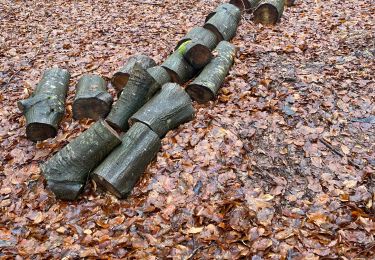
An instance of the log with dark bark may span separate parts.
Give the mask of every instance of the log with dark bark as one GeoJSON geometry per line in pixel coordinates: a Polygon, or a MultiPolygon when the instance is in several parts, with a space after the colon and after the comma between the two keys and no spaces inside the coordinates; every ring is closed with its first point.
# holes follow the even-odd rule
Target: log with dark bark
{"type": "Polygon", "coordinates": [[[56,136],[58,130],[58,126],[63,117],[65,110],[65,100],[68,88],[70,77],[68,70],[57,68],[53,68],[45,71],[41,80],[30,98],[18,102],[19,108],[25,116],[26,120],[26,135],[28,139],[35,142],[47,139],[56,136]]]}
{"type": "Polygon", "coordinates": [[[126,131],[129,127],[128,123],[128,119],[151,98],[155,92],[159,87],[159,85],[151,75],[136,62],[131,70],[129,79],[126,85],[122,91],[120,96],[116,103],[112,107],[110,112],[106,119],[107,122],[114,128],[119,131],[126,131]]]}
{"type": "Polygon", "coordinates": [[[295,0],[285,0],[285,5],[289,7],[293,6],[295,4],[295,0]]]}
{"type": "Polygon", "coordinates": [[[257,23],[261,23],[265,25],[273,25],[277,23],[280,19],[283,13],[284,7],[284,0],[262,0],[259,4],[254,12],[254,21],[257,23]]]}
{"type": "Polygon", "coordinates": [[[237,7],[235,4],[229,3],[224,3],[220,5],[212,12],[208,15],[206,16],[205,21],[206,22],[214,15],[218,12],[226,11],[230,13],[239,22],[241,18],[241,10],[238,5],[237,7]]]}
{"type": "Polygon", "coordinates": [[[166,83],[171,82],[171,78],[169,75],[169,74],[166,69],[160,66],[155,66],[148,69],[147,70],[147,71],[155,80],[158,83],[159,87],[159,88],[165,84],[166,83]]]}
{"type": "Polygon", "coordinates": [[[112,151],[100,165],[93,171],[92,176],[96,183],[119,198],[124,198],[129,194],[145,170],[147,166],[155,156],[161,147],[161,141],[157,134],[152,131],[149,127],[141,123],[135,123],[123,137],[122,140],[122,144],[112,151]]]}
{"type": "Polygon", "coordinates": [[[136,122],[142,122],[148,126],[162,138],[169,130],[173,129],[183,123],[191,120],[194,116],[194,109],[190,98],[183,88],[177,84],[173,83],[167,83],[161,88],[163,89],[131,117],[130,122],[132,125],[136,122]]]}
{"type": "Polygon", "coordinates": [[[100,120],[92,125],[89,129],[84,132],[72,141],[40,167],[47,181],[48,188],[51,189],[57,198],[67,200],[75,200],[82,190],[88,178],[89,172],[95,168],[115,147],[121,143],[121,140],[115,131],[104,121],[100,120]]]}
{"type": "Polygon", "coordinates": [[[195,70],[187,61],[180,52],[176,50],[161,64],[162,67],[166,69],[170,76],[172,81],[177,83],[182,84],[186,82],[192,78],[195,74],[195,70]]]}
{"type": "Polygon", "coordinates": [[[204,103],[215,99],[218,91],[229,71],[231,66],[232,66],[236,50],[234,45],[225,41],[221,41],[218,45],[215,50],[217,55],[202,71],[194,81],[190,83],[186,90],[190,97],[200,103],[204,103]]]}
{"type": "Polygon", "coordinates": [[[234,5],[238,7],[241,11],[249,12],[253,12],[256,8],[260,1],[261,0],[230,0],[230,2],[229,3],[234,5]]]}
{"type": "Polygon", "coordinates": [[[106,117],[110,110],[113,100],[112,96],[107,92],[107,83],[104,79],[97,75],[92,74],[88,74],[81,77],[77,84],[75,100],[74,100],[72,108],[73,113],[73,117],[77,120],[85,118],[90,118],[96,120],[106,117]]]}
{"type": "Polygon", "coordinates": [[[151,67],[152,67],[156,66],[156,62],[151,58],[145,55],[134,55],[136,56],[131,56],[125,63],[123,67],[117,72],[112,76],[111,82],[112,86],[119,92],[123,89],[127,82],[128,82],[130,74],[133,68],[135,63],[138,63],[145,70],[151,67]]]}

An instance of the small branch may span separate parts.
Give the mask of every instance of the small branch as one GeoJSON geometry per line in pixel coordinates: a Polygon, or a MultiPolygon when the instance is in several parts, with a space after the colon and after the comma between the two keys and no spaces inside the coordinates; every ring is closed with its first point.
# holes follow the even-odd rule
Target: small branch
{"type": "Polygon", "coordinates": [[[188,260],[192,259],[197,252],[199,250],[203,248],[202,244],[201,246],[198,247],[194,249],[190,255],[186,258],[184,259],[187,260],[188,260]]]}

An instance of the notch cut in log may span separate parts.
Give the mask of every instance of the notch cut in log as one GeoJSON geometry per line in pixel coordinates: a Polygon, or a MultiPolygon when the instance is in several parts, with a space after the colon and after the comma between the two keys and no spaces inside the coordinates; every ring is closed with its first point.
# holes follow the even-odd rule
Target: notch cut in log
{"type": "Polygon", "coordinates": [[[52,68],[45,71],[41,80],[36,87],[31,97],[27,99],[18,102],[18,107],[22,112],[26,119],[26,133],[27,139],[36,142],[57,136],[58,126],[62,119],[65,111],[65,100],[68,88],[70,77],[68,70],[57,68],[52,68]]]}
{"type": "Polygon", "coordinates": [[[136,63],[131,70],[129,79],[119,98],[112,108],[109,114],[106,119],[109,124],[118,131],[125,131],[129,129],[128,119],[140,108],[147,102],[160,87],[160,86],[150,74],[138,64],[136,63]]]}
{"type": "Polygon", "coordinates": [[[75,100],[74,100],[72,108],[73,113],[73,117],[77,120],[85,118],[90,118],[96,120],[106,117],[110,110],[113,100],[112,96],[107,92],[107,83],[104,79],[97,75],[92,74],[88,74],[81,77],[77,83],[75,100]]]}
{"type": "Polygon", "coordinates": [[[145,170],[147,166],[152,160],[155,157],[161,146],[160,138],[148,127],[141,123],[135,123],[123,137],[122,140],[122,144],[112,151],[100,165],[93,171],[92,176],[93,180],[99,185],[119,198],[124,198],[129,194],[145,170]]]}
{"type": "MultiPolygon", "coordinates": [[[[205,21],[206,22],[213,16],[217,13],[220,12],[226,11],[228,12],[239,22],[241,18],[241,9],[237,6],[231,3],[224,3],[220,5],[213,11],[206,16],[205,21]]],[[[240,1],[242,0],[238,0],[240,1]]]]}
{"type": "Polygon", "coordinates": [[[47,181],[48,188],[55,194],[57,198],[67,200],[75,200],[81,192],[88,178],[89,172],[95,168],[115,147],[121,143],[121,140],[115,131],[104,121],[101,120],[90,126],[90,128],[81,134],[62,149],[41,166],[41,170],[47,181]]]}
{"type": "Polygon", "coordinates": [[[195,74],[195,69],[190,65],[179,51],[174,51],[161,65],[162,67],[166,69],[170,76],[173,83],[174,82],[180,84],[182,84],[190,80],[195,74]]]}
{"type": "Polygon", "coordinates": [[[218,45],[214,51],[217,52],[217,56],[206,66],[194,81],[190,83],[186,90],[190,97],[200,103],[204,103],[215,99],[218,91],[229,71],[231,66],[232,66],[236,51],[235,46],[228,42],[222,40],[218,45]]]}
{"type": "Polygon", "coordinates": [[[238,25],[240,18],[240,11],[237,7],[238,13],[238,17],[233,16],[229,11],[224,10],[216,12],[205,24],[203,27],[211,31],[216,35],[218,43],[219,42],[224,40],[229,41],[235,36],[238,25]]]}
{"type": "Polygon", "coordinates": [[[170,130],[175,128],[181,124],[193,119],[195,112],[191,100],[189,96],[182,87],[175,83],[168,83],[162,86],[162,90],[132,116],[129,123],[134,124],[140,122],[145,124],[152,129],[161,138],[170,130]]]}
{"type": "Polygon", "coordinates": [[[166,69],[160,66],[156,66],[148,69],[147,70],[147,71],[155,80],[158,83],[159,87],[159,88],[165,84],[169,82],[171,82],[171,78],[169,75],[169,74],[166,69]]]}
{"type": "Polygon", "coordinates": [[[280,19],[283,13],[284,7],[284,0],[262,0],[259,4],[254,12],[254,20],[256,23],[260,23],[266,25],[273,25],[277,23],[280,19]]]}
{"type": "Polygon", "coordinates": [[[122,68],[112,76],[111,82],[112,86],[119,92],[121,92],[124,87],[127,83],[129,79],[130,74],[136,62],[137,63],[145,70],[151,67],[152,67],[156,66],[156,62],[151,58],[145,55],[136,55],[128,58],[122,68]]]}
{"type": "Polygon", "coordinates": [[[246,12],[253,12],[256,8],[260,1],[261,0],[230,0],[230,2],[229,3],[234,5],[238,7],[241,11],[246,12]]]}

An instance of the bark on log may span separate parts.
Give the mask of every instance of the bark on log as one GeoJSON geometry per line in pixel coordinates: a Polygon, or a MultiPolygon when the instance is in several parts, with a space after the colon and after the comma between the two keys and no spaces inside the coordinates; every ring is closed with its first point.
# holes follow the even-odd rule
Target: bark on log
{"type": "Polygon", "coordinates": [[[175,49],[178,49],[180,45],[187,41],[191,40],[204,42],[203,43],[212,50],[215,48],[218,43],[215,34],[208,30],[202,27],[194,27],[179,41],[175,49]]]}
{"type": "Polygon", "coordinates": [[[78,82],[76,89],[76,94],[74,102],[72,107],[73,113],[73,117],[77,120],[85,118],[90,118],[96,120],[106,117],[110,110],[113,100],[112,96],[107,92],[107,83],[104,79],[97,75],[91,74],[83,75],[78,82]]]}
{"type": "Polygon", "coordinates": [[[285,5],[289,7],[293,6],[295,4],[295,0],[285,0],[285,5]]]}
{"type": "Polygon", "coordinates": [[[203,27],[211,31],[216,35],[218,42],[225,40],[228,41],[232,39],[235,36],[238,24],[240,20],[240,10],[237,8],[239,16],[235,16],[230,12],[224,9],[224,10],[216,12],[205,24],[203,27]]]}
{"type": "Polygon", "coordinates": [[[217,56],[207,65],[193,82],[189,84],[186,90],[190,97],[200,103],[204,103],[215,99],[218,91],[229,71],[231,66],[232,66],[236,50],[234,45],[225,41],[221,41],[218,45],[215,50],[217,52],[217,56]]]}
{"type": "Polygon", "coordinates": [[[58,130],[58,126],[62,119],[65,111],[65,100],[68,88],[70,77],[68,70],[57,68],[53,68],[45,71],[41,80],[34,91],[31,97],[27,99],[18,102],[18,106],[26,118],[26,135],[28,139],[35,142],[47,139],[56,136],[58,130]]]}
{"type": "Polygon", "coordinates": [[[284,0],[262,0],[254,12],[254,21],[257,23],[261,23],[265,25],[273,25],[277,23],[280,19],[283,13],[284,7],[284,0]]]}
{"type": "Polygon", "coordinates": [[[145,55],[134,55],[136,56],[131,56],[125,63],[123,67],[117,72],[112,76],[111,82],[112,86],[119,92],[121,92],[121,91],[127,83],[129,79],[130,74],[136,62],[137,63],[145,70],[151,67],[152,67],[156,66],[156,62],[151,58],[145,55]]]}
{"type": "Polygon", "coordinates": [[[115,131],[104,121],[100,120],[92,125],[89,129],[84,132],[72,141],[40,167],[46,179],[48,186],[59,199],[70,200],[75,200],[82,190],[87,180],[89,172],[95,168],[115,147],[121,143],[121,140],[115,131]]]}
{"type": "Polygon", "coordinates": [[[151,128],[161,138],[170,130],[180,125],[181,124],[191,120],[194,116],[194,109],[190,98],[183,88],[177,84],[173,83],[167,83],[161,88],[163,89],[131,117],[130,122],[132,125],[136,122],[142,122],[151,128]]]}
{"type": "Polygon", "coordinates": [[[238,7],[241,11],[252,12],[255,10],[260,1],[261,0],[230,0],[230,2],[229,3],[234,5],[238,7]]]}
{"type": "Polygon", "coordinates": [[[147,71],[155,80],[159,85],[157,90],[158,90],[165,84],[169,82],[171,82],[171,78],[168,73],[166,69],[160,66],[157,66],[147,69],[147,71]]]}
{"type": "Polygon", "coordinates": [[[159,88],[159,84],[155,80],[149,73],[138,64],[136,63],[133,67],[131,71],[129,79],[120,96],[116,103],[113,106],[106,120],[112,127],[119,131],[125,131],[129,129],[128,119],[151,98],[155,92],[159,88]]]}
{"type": "Polygon", "coordinates": [[[122,144],[112,151],[100,165],[93,171],[92,176],[96,183],[119,198],[124,198],[129,194],[145,170],[147,166],[155,156],[161,147],[161,141],[157,134],[152,131],[149,127],[141,123],[135,123],[123,137],[122,140],[122,144]]]}
{"type": "Polygon", "coordinates": [[[182,84],[186,82],[192,78],[195,74],[195,69],[187,62],[183,56],[179,51],[174,51],[161,65],[162,67],[166,69],[169,74],[171,78],[172,82],[175,82],[179,84],[182,84]]]}
{"type": "MultiPolygon", "coordinates": [[[[212,12],[205,18],[205,22],[206,22],[214,15],[219,12],[226,11],[228,12],[239,22],[241,18],[241,9],[237,6],[234,4],[230,3],[225,3],[220,5],[212,12]]],[[[242,0],[238,0],[240,1],[242,0]]],[[[245,1],[247,0],[243,0],[245,1]]]]}

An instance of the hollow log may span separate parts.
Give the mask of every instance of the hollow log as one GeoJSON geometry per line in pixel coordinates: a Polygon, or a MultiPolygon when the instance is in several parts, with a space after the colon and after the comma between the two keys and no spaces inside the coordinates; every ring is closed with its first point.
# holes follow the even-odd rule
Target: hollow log
{"type": "Polygon", "coordinates": [[[249,12],[253,12],[257,6],[259,4],[260,0],[230,0],[230,2],[228,3],[235,5],[237,7],[242,11],[249,12]]]}
{"type": "Polygon", "coordinates": [[[285,0],[285,5],[289,7],[293,6],[295,4],[295,0],[285,0]]]}
{"type": "Polygon", "coordinates": [[[73,117],[77,120],[85,118],[90,118],[96,120],[106,117],[110,110],[113,100],[112,96],[107,92],[107,83],[104,79],[97,75],[92,74],[88,74],[81,77],[77,84],[75,100],[74,100],[72,108],[73,113],[73,117]]]}
{"type": "Polygon", "coordinates": [[[130,118],[130,123],[140,122],[145,124],[153,130],[161,138],[170,130],[175,128],[181,124],[191,120],[194,116],[194,109],[191,100],[189,96],[182,87],[175,83],[166,83],[162,88],[160,92],[156,95],[130,118]]]}
{"type": "Polygon", "coordinates": [[[31,97],[27,99],[18,102],[18,106],[26,118],[26,133],[27,139],[35,142],[57,136],[58,126],[62,119],[65,111],[65,100],[68,88],[70,77],[68,70],[57,68],[52,68],[45,71],[41,80],[34,91],[31,97]]]}
{"type": "Polygon", "coordinates": [[[111,82],[112,86],[119,92],[124,88],[129,79],[130,73],[134,67],[135,63],[137,63],[145,70],[151,67],[152,67],[156,66],[156,62],[151,58],[145,55],[137,55],[129,57],[126,61],[122,68],[112,76],[111,82]]]}
{"type": "MultiPolygon", "coordinates": [[[[241,18],[241,10],[238,5],[237,7],[234,3],[233,5],[230,1],[230,3],[224,3],[218,6],[213,12],[209,13],[210,14],[206,16],[205,21],[206,22],[214,15],[219,12],[226,11],[228,12],[239,22],[241,18]]],[[[246,1],[248,0],[243,0],[246,1]]],[[[238,0],[240,1],[242,0],[238,0]]]]}
{"type": "Polygon", "coordinates": [[[162,67],[166,69],[170,76],[173,83],[174,82],[180,84],[182,84],[186,82],[192,78],[195,74],[195,69],[190,65],[179,51],[174,51],[161,65],[162,67]]]}
{"type": "Polygon", "coordinates": [[[112,127],[119,131],[125,131],[129,129],[128,119],[151,98],[154,93],[158,89],[159,85],[151,75],[136,62],[131,70],[129,79],[126,85],[123,89],[119,98],[112,108],[106,120],[112,127]]]}
{"type": "Polygon", "coordinates": [[[235,36],[239,21],[240,21],[240,10],[237,7],[238,13],[239,15],[237,16],[232,15],[232,13],[224,9],[221,11],[216,12],[204,25],[203,27],[211,31],[216,35],[218,43],[219,42],[224,40],[229,41],[235,36]]]}
{"type": "Polygon", "coordinates": [[[121,140],[115,131],[104,121],[100,120],[92,125],[89,129],[84,132],[72,141],[40,167],[47,181],[48,188],[55,194],[57,198],[67,200],[75,200],[82,190],[87,180],[89,172],[95,168],[115,147],[121,143],[121,140]]]}
{"type": "Polygon", "coordinates": [[[280,19],[283,13],[284,7],[284,0],[262,0],[259,4],[254,12],[254,21],[257,23],[261,23],[265,25],[273,25],[277,23],[280,19]]]}
{"type": "Polygon", "coordinates": [[[147,69],[147,71],[155,80],[158,84],[159,85],[157,90],[166,83],[171,82],[171,78],[169,75],[169,74],[166,69],[160,66],[157,66],[147,69]]]}
{"type": "Polygon", "coordinates": [[[145,170],[147,166],[152,160],[155,157],[161,146],[161,141],[157,134],[152,131],[149,127],[141,123],[135,123],[123,137],[122,140],[122,144],[112,151],[100,165],[93,171],[92,176],[96,183],[119,198],[124,198],[129,194],[145,170]]]}
{"type": "Polygon", "coordinates": [[[235,46],[228,42],[222,40],[218,45],[214,51],[217,52],[217,56],[206,66],[194,81],[190,83],[186,90],[190,97],[200,103],[204,103],[215,99],[218,91],[229,71],[231,66],[232,66],[236,51],[235,46]]]}

